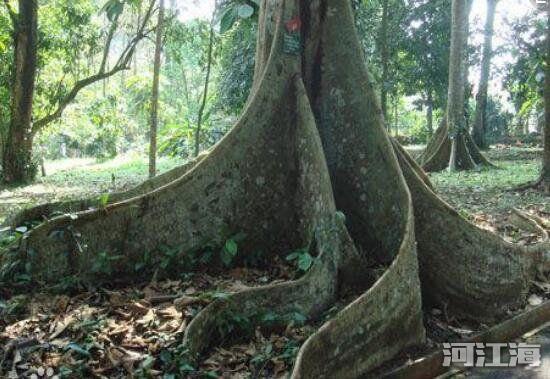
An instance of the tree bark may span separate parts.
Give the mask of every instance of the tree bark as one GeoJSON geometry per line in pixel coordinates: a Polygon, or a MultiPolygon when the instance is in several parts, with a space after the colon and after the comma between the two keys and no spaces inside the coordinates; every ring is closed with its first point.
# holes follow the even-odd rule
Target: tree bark
{"type": "Polygon", "coordinates": [[[14,34],[14,60],[10,112],[10,121],[3,150],[2,165],[4,182],[11,183],[27,182],[34,178],[36,169],[32,161],[32,146],[33,142],[32,123],[32,106],[34,95],[34,84],[37,66],[37,12],[38,6],[36,0],[19,1],[19,13],[12,15],[14,34]]]}
{"type": "Polygon", "coordinates": [[[547,4],[546,8],[547,14],[546,43],[545,68],[544,91],[544,111],[545,116],[543,133],[544,145],[543,162],[541,176],[541,180],[543,189],[546,193],[550,193],[550,8],[547,4]]]}
{"type": "Polygon", "coordinates": [[[427,124],[427,128],[430,138],[433,134],[433,95],[431,90],[429,90],[427,96],[427,100],[426,105],[427,107],[426,112],[427,124]]]}
{"type": "Polygon", "coordinates": [[[464,73],[466,50],[465,52],[466,41],[468,37],[466,31],[468,20],[468,16],[466,6],[466,2],[462,0],[452,0],[452,20],[449,73],[449,80],[447,110],[447,122],[452,145],[449,163],[449,171],[456,171],[458,168],[458,145],[461,140],[461,136],[466,129],[466,123],[464,111],[465,85],[464,73]]]}
{"type": "Polygon", "coordinates": [[[379,35],[379,46],[381,61],[382,70],[381,97],[381,103],[382,113],[389,128],[388,117],[387,103],[388,89],[387,87],[388,75],[389,55],[388,50],[388,34],[389,0],[382,0],[382,17],[380,30],[379,35]]]}
{"type": "Polygon", "coordinates": [[[439,171],[447,168],[451,171],[464,170],[471,170],[481,165],[489,167],[493,166],[479,151],[467,130],[465,100],[466,102],[465,88],[467,72],[467,43],[469,26],[468,15],[473,1],[453,0],[452,5],[452,24],[449,69],[449,83],[447,101],[446,114],[440,126],[429,142],[421,158],[423,169],[427,171],[439,171]]]}
{"type": "Polygon", "coordinates": [[[483,149],[488,147],[486,139],[487,128],[486,124],[487,120],[486,114],[488,90],[488,85],[489,81],[491,60],[493,52],[492,49],[492,41],[494,29],[494,21],[496,10],[498,0],[487,0],[487,13],[484,34],[484,41],[481,65],[481,69],[480,80],[478,90],[476,97],[476,108],[472,136],[474,141],[479,148],[483,149]]]}
{"type": "Polygon", "coordinates": [[[157,137],[158,125],[159,92],[159,86],[161,65],[162,43],[164,28],[164,0],[159,0],[158,21],[157,25],[155,47],[152,91],[151,98],[151,112],[150,135],[149,158],[149,178],[156,176],[157,137]]]}
{"type": "MultiPolygon", "coordinates": [[[[148,35],[146,28],[154,5],[152,0],[150,6],[138,32],[123,49],[115,65],[108,72],[103,63],[97,73],[76,82],[71,90],[59,101],[55,110],[51,113],[37,120],[32,119],[33,102],[36,71],[37,41],[37,16],[38,6],[36,0],[19,2],[19,14],[15,13],[11,8],[8,1],[4,1],[14,25],[14,57],[13,78],[10,113],[10,124],[2,153],[3,182],[14,183],[33,180],[36,173],[36,167],[32,162],[32,155],[33,139],[36,133],[52,122],[60,118],[64,110],[76,97],[81,90],[87,86],[110,77],[123,70],[127,69],[139,41],[148,35]]],[[[106,62],[114,32],[109,32],[102,62],[106,62]]]]}
{"type": "Polygon", "coordinates": [[[260,250],[267,261],[304,247],[315,259],[311,268],[297,280],[246,289],[215,301],[199,312],[186,329],[183,342],[190,360],[198,361],[211,346],[230,337],[220,323],[233,323],[236,315],[262,327],[266,311],[275,316],[275,324],[286,325],[289,313],[298,312],[309,319],[318,319],[342,296],[340,291],[353,289],[354,299],[308,338],[299,350],[290,378],[355,378],[364,376],[407,347],[425,342],[422,307],[439,307],[459,316],[490,323],[505,316],[508,311],[522,306],[537,267],[545,261],[540,247],[533,251],[507,243],[494,234],[476,227],[453,210],[433,192],[426,174],[385,130],[380,101],[365,65],[349,2],[341,0],[269,1],[273,17],[266,17],[266,2],[262,2],[259,51],[270,52],[256,62],[256,82],[242,117],[226,136],[201,160],[172,174],[177,178],[167,183],[149,181],[149,189],[123,200],[42,222],[0,255],[0,282],[12,283],[14,276],[26,271],[34,283],[51,283],[71,274],[81,279],[100,280],[90,267],[99,252],[121,256],[112,266],[118,278],[135,278],[134,263],[151,252],[150,274],[157,269],[163,247],[176,250],[182,261],[210,246],[221,246],[233,235],[244,232],[246,239],[238,246],[241,259],[260,250]],[[385,272],[378,278],[371,268],[376,266],[385,272]]]}
{"type": "Polygon", "coordinates": [[[212,25],[210,26],[209,41],[207,59],[207,65],[201,104],[199,109],[198,116],[197,124],[195,132],[195,137],[194,154],[195,158],[200,152],[200,137],[202,126],[203,118],[207,100],[212,64],[212,59],[214,39],[214,30],[212,25]]]}

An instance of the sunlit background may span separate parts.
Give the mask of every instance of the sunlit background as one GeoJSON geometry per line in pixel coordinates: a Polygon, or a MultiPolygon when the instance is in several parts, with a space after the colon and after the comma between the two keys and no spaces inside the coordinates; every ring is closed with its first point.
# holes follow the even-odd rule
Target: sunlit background
{"type": "MultiPolygon", "coordinates": [[[[507,35],[509,31],[509,22],[520,19],[535,9],[534,0],[500,0],[498,3],[494,26],[495,31],[493,39],[493,47],[495,51],[507,44],[507,35]]],[[[211,19],[215,6],[215,0],[193,0],[179,1],[175,0],[179,9],[179,16],[182,21],[188,21],[194,19],[200,19],[207,20],[211,19]]],[[[489,91],[493,95],[499,97],[511,112],[513,108],[507,100],[507,93],[504,91],[502,83],[504,74],[503,70],[506,64],[513,61],[509,53],[502,53],[494,56],[492,63],[492,78],[489,91]]],[[[487,9],[487,4],[486,0],[474,0],[470,17],[470,35],[469,44],[476,46],[481,46],[483,42],[483,31],[487,9]]],[[[479,82],[480,70],[479,65],[470,66],[469,80],[473,87],[474,95],[477,91],[477,83],[479,82]]]]}

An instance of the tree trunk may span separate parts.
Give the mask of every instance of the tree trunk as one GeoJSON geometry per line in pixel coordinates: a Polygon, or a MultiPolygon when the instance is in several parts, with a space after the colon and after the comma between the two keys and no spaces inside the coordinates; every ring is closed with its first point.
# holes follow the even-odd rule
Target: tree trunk
{"type": "Polygon", "coordinates": [[[379,35],[379,41],[378,41],[381,60],[382,71],[381,96],[381,108],[385,121],[389,128],[387,104],[388,90],[388,69],[389,61],[388,44],[389,0],[382,0],[382,17],[379,35]]]}
{"type": "Polygon", "coordinates": [[[447,168],[451,171],[475,169],[478,165],[493,166],[479,151],[468,132],[466,123],[465,90],[467,71],[467,43],[469,26],[468,15],[473,1],[453,0],[452,5],[452,20],[451,41],[449,65],[449,81],[446,114],[442,123],[428,144],[421,158],[423,169],[427,171],[439,171],[447,168]]]}
{"type": "Polygon", "coordinates": [[[477,146],[482,149],[487,148],[486,134],[487,130],[486,121],[487,123],[486,116],[488,85],[490,74],[490,69],[492,54],[492,46],[493,28],[497,2],[499,0],[487,0],[487,12],[484,35],[484,41],[481,65],[481,72],[479,86],[476,98],[476,107],[475,116],[472,134],[473,139],[477,146]]]}
{"type": "Polygon", "coordinates": [[[198,119],[195,133],[195,137],[194,156],[196,157],[200,152],[200,135],[202,126],[203,118],[207,100],[210,78],[212,62],[212,58],[214,38],[214,30],[212,24],[210,27],[207,63],[203,94],[202,95],[202,99],[198,114],[198,119]]]}
{"type": "Polygon", "coordinates": [[[159,90],[159,86],[161,65],[162,45],[164,22],[164,0],[159,0],[158,20],[156,32],[155,50],[154,59],[153,81],[151,101],[151,113],[150,136],[149,161],[149,178],[156,176],[157,137],[158,125],[159,90]]]}
{"type": "Polygon", "coordinates": [[[32,180],[36,173],[36,168],[32,161],[32,146],[33,142],[32,121],[32,115],[35,79],[37,66],[37,10],[38,6],[36,0],[19,1],[19,13],[14,18],[14,63],[10,111],[10,122],[7,132],[2,158],[3,178],[5,182],[10,183],[26,182],[32,180]]]}
{"type": "Polygon", "coordinates": [[[434,135],[433,134],[433,98],[432,91],[430,90],[428,91],[426,107],[427,106],[426,114],[427,122],[427,129],[430,136],[434,135]]]}
{"type": "Polygon", "coordinates": [[[541,182],[543,189],[546,193],[550,193],[550,7],[546,6],[547,14],[547,21],[546,44],[545,68],[544,91],[544,110],[545,117],[543,135],[544,145],[543,162],[541,176],[541,182]]]}
{"type": "MultiPolygon", "coordinates": [[[[452,5],[452,20],[449,73],[449,80],[447,110],[447,123],[452,144],[449,165],[449,171],[456,171],[458,168],[458,143],[460,143],[462,135],[466,129],[466,123],[464,111],[465,87],[465,79],[464,75],[465,71],[466,43],[468,37],[466,31],[468,20],[468,15],[466,9],[466,2],[462,0],[453,0],[452,5]]],[[[474,167],[464,167],[469,169],[474,167]]]]}
{"type": "Polygon", "coordinates": [[[282,327],[294,311],[317,321],[341,296],[341,289],[355,294],[353,301],[320,327],[301,347],[290,378],[358,378],[368,373],[409,346],[425,342],[422,305],[429,309],[434,305],[460,316],[488,322],[504,317],[509,309],[522,306],[536,267],[543,262],[540,248],[534,254],[468,222],[436,196],[425,173],[386,131],[379,100],[365,65],[348,0],[268,1],[261,2],[258,51],[269,52],[256,61],[256,82],[243,114],[231,131],[202,159],[171,173],[176,177],[168,183],[148,181],[148,191],[93,209],[54,218],[38,225],[0,256],[0,282],[10,283],[14,275],[27,271],[34,282],[53,282],[69,275],[98,281],[90,267],[99,252],[121,256],[112,264],[118,278],[135,278],[134,264],[151,252],[150,274],[156,270],[164,247],[178,252],[183,262],[191,253],[200,254],[208,246],[221,246],[236,232],[247,236],[239,246],[240,258],[259,251],[267,261],[304,247],[316,258],[310,270],[297,280],[246,289],[213,302],[197,314],[186,329],[183,343],[191,361],[199,361],[210,347],[230,337],[220,323],[233,323],[237,316],[261,327],[266,312],[282,327]],[[371,268],[376,266],[385,272],[378,278],[371,268]]]}

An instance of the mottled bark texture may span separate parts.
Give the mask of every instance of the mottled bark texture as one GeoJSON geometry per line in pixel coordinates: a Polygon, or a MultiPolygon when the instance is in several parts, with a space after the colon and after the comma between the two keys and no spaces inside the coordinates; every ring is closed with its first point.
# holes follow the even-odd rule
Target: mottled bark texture
{"type": "Polygon", "coordinates": [[[546,8],[547,14],[546,43],[545,69],[544,90],[544,100],[545,116],[543,134],[544,144],[543,163],[540,181],[544,191],[550,194],[550,8],[547,4],[546,8]]]}
{"type": "Polygon", "coordinates": [[[151,99],[150,129],[149,164],[149,178],[155,177],[157,171],[156,167],[157,149],[157,136],[159,119],[158,115],[159,105],[159,93],[162,50],[164,27],[164,17],[165,13],[164,0],[159,0],[158,20],[156,29],[155,50],[154,57],[153,80],[151,99]]]}
{"type": "Polygon", "coordinates": [[[12,75],[10,114],[10,122],[4,142],[2,161],[2,173],[4,181],[10,183],[26,182],[34,178],[34,172],[32,158],[32,145],[34,136],[32,130],[32,106],[34,94],[34,82],[36,74],[37,60],[37,10],[38,6],[36,0],[19,1],[19,12],[12,15],[14,50],[14,69],[12,75]]]}
{"type": "Polygon", "coordinates": [[[474,141],[479,148],[487,148],[486,134],[487,132],[487,119],[486,115],[488,86],[490,74],[491,59],[493,54],[492,47],[492,42],[494,27],[494,21],[496,10],[498,0],[487,0],[487,12],[484,33],[484,40],[482,56],[480,80],[478,90],[476,97],[476,106],[474,123],[472,133],[472,137],[474,141]]]}
{"type": "Polygon", "coordinates": [[[261,325],[265,311],[282,324],[295,310],[315,320],[338,298],[340,288],[353,286],[358,296],[312,335],[300,349],[291,378],[356,378],[366,374],[406,347],[425,341],[421,303],[429,302],[466,317],[489,321],[505,316],[508,309],[522,305],[537,264],[542,262],[542,251],[527,252],[466,221],[433,193],[426,174],[384,130],[381,108],[363,60],[348,0],[265,1],[261,3],[258,55],[254,88],[243,115],[231,131],[202,160],[179,172],[180,176],[168,183],[98,210],[88,210],[48,220],[26,234],[17,246],[2,254],[4,262],[15,258],[26,264],[37,283],[55,281],[66,274],[90,275],[91,262],[102,252],[122,255],[115,268],[121,277],[143,253],[157,251],[162,245],[178,249],[182,256],[207,244],[221,244],[235,232],[244,232],[247,237],[240,247],[241,254],[261,251],[267,257],[305,247],[316,257],[312,268],[299,280],[248,289],[211,303],[194,318],[183,337],[191,358],[198,358],[210,347],[224,338],[224,326],[238,315],[261,325]],[[373,280],[371,267],[383,267],[385,271],[379,279],[373,280]],[[299,33],[302,49],[287,43],[299,33]]]}
{"type": "Polygon", "coordinates": [[[467,79],[466,60],[466,51],[468,35],[468,16],[472,1],[452,0],[452,23],[449,68],[449,82],[446,114],[440,126],[429,142],[421,158],[422,166],[426,171],[439,171],[447,168],[451,171],[475,169],[478,165],[492,166],[490,162],[482,155],[469,134],[466,123],[464,102],[465,96],[465,87],[467,79]]]}

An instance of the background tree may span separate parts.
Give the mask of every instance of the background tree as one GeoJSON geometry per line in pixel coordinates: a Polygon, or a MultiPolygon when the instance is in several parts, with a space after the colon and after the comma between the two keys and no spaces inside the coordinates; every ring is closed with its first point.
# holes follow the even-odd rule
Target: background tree
{"type": "Polygon", "coordinates": [[[165,13],[164,0],[159,0],[158,19],[156,30],[155,49],[154,59],[153,80],[151,99],[151,112],[150,135],[149,160],[149,178],[153,178],[156,174],[157,138],[158,124],[159,92],[159,87],[163,39],[164,27],[164,15],[165,13]]]}
{"type": "Polygon", "coordinates": [[[428,171],[437,171],[448,167],[450,171],[474,169],[477,165],[490,165],[472,140],[466,126],[465,109],[465,99],[466,67],[468,28],[468,15],[471,3],[470,1],[462,1],[452,0],[452,17],[451,40],[449,64],[449,83],[447,99],[446,113],[444,121],[430,141],[423,154],[422,161],[423,168],[428,171]]]}
{"type": "Polygon", "coordinates": [[[403,68],[404,72],[402,76],[404,81],[405,95],[416,95],[420,92],[421,105],[426,107],[426,127],[430,135],[434,132],[434,110],[444,108],[447,98],[451,17],[449,10],[451,6],[451,0],[435,0],[433,1],[413,1],[408,19],[406,32],[408,37],[406,42],[402,44],[405,56],[403,68]]]}
{"type": "Polygon", "coordinates": [[[511,54],[514,60],[507,64],[504,85],[510,95],[511,101],[514,106],[517,115],[518,127],[514,134],[529,134],[529,122],[534,116],[539,119],[543,119],[544,100],[543,102],[544,82],[545,38],[546,20],[543,12],[536,10],[516,21],[507,23],[511,31],[508,37],[507,51],[511,54]]]}
{"type": "Polygon", "coordinates": [[[492,42],[494,27],[494,21],[498,0],[487,0],[487,13],[484,34],[484,39],[481,66],[480,80],[476,97],[476,106],[475,115],[472,133],[472,137],[477,146],[483,149],[488,147],[486,138],[487,130],[487,96],[490,73],[491,60],[493,53],[492,42]]]}
{"type": "Polygon", "coordinates": [[[543,28],[543,43],[537,51],[539,59],[542,59],[542,69],[544,73],[543,86],[542,90],[544,103],[543,140],[543,152],[541,173],[539,178],[534,182],[521,186],[516,190],[523,190],[531,188],[539,189],[546,193],[550,193],[550,7],[547,3],[538,7],[542,11],[543,28]]]}
{"type": "Polygon", "coordinates": [[[4,141],[2,165],[4,180],[8,182],[19,182],[27,180],[35,175],[35,169],[32,164],[31,159],[32,150],[33,108],[34,90],[37,65],[37,13],[38,5],[36,0],[24,1],[19,1],[19,13],[12,9],[9,0],[4,1],[7,8],[12,24],[14,58],[12,71],[10,115],[10,121],[4,141]]]}
{"type": "Polygon", "coordinates": [[[200,150],[200,140],[202,124],[205,109],[208,96],[208,92],[210,81],[210,77],[212,69],[214,37],[214,28],[212,24],[210,26],[207,59],[203,93],[202,94],[202,98],[198,113],[198,118],[195,133],[194,154],[195,158],[199,154],[200,150]]]}
{"type": "MultiPolygon", "coordinates": [[[[94,39],[90,39],[92,52],[98,49],[102,52],[100,64],[83,75],[77,64],[65,65],[64,72],[56,85],[49,86],[45,89],[47,102],[43,103],[40,96],[32,102],[32,118],[19,118],[14,112],[10,116],[10,126],[7,131],[3,151],[3,178],[5,182],[11,183],[31,180],[36,172],[32,160],[32,148],[35,135],[46,126],[60,118],[67,106],[72,103],[82,89],[92,84],[108,78],[128,68],[131,58],[134,53],[136,45],[149,33],[148,22],[153,10],[152,6],[148,7],[139,29],[120,51],[113,67],[107,67],[113,40],[125,3],[118,0],[109,0],[103,8],[110,22],[107,31],[104,36],[104,45],[98,46],[94,39]],[[15,153],[20,157],[14,165],[12,157],[15,153]],[[72,81],[67,80],[68,73],[72,77],[72,81]]],[[[37,69],[36,64],[34,70],[36,75],[23,78],[16,75],[17,67],[16,63],[17,57],[23,55],[23,46],[13,43],[14,64],[11,69],[15,78],[11,88],[24,88],[28,92],[31,87],[36,90],[36,94],[42,96],[40,84],[35,83],[37,69]],[[32,85],[15,82],[26,78],[33,79],[32,85]]],[[[62,14],[73,28],[77,29],[91,18],[90,7],[83,7],[78,3],[65,4],[65,8],[58,5],[52,8],[58,11],[62,9],[74,9],[78,12],[70,11],[62,14]]],[[[21,15],[14,12],[9,1],[5,1],[13,26],[14,35],[17,35],[21,15]]],[[[38,20],[42,9],[49,11],[50,7],[44,6],[37,9],[38,16],[28,20],[34,25],[24,25],[23,31],[32,34],[38,27],[38,20]]],[[[48,47],[41,42],[33,44],[34,52],[27,52],[32,55],[41,56],[48,47]]],[[[84,57],[84,48],[72,48],[70,53],[79,57],[72,62],[76,63],[84,57]]],[[[24,35],[23,39],[33,41],[31,35],[24,35]]],[[[136,4],[138,0],[126,0],[131,4],[136,4]]],[[[27,92],[21,97],[29,98],[27,92]]],[[[55,56],[45,55],[55,60],[55,56]]],[[[60,23],[58,27],[64,25],[60,23]]]]}

